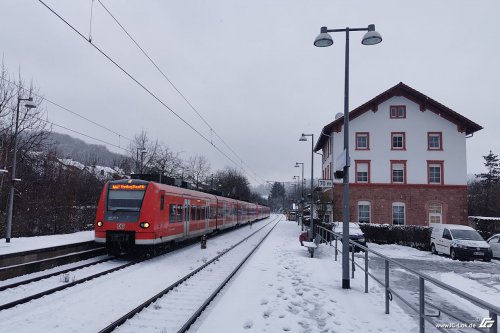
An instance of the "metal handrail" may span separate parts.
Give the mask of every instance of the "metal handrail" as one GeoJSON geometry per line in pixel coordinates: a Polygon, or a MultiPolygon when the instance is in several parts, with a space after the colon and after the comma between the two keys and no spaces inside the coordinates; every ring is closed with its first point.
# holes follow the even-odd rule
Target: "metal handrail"
{"type": "MultiPolygon", "coordinates": [[[[352,244],[352,277],[354,278],[355,265],[365,272],[365,293],[368,293],[368,278],[369,276],[385,288],[386,308],[386,314],[389,314],[389,303],[393,295],[400,299],[413,310],[419,313],[419,324],[421,333],[425,333],[425,320],[434,325],[437,323],[430,319],[431,315],[425,315],[425,304],[433,308],[438,310],[439,314],[442,312],[464,324],[471,324],[464,320],[435,305],[425,300],[425,290],[424,288],[426,280],[443,289],[451,292],[460,297],[465,299],[479,307],[489,311],[489,319],[494,323],[490,326],[485,326],[489,329],[488,333],[497,333],[498,321],[498,317],[500,314],[500,307],[480,299],[434,278],[428,275],[417,271],[391,258],[349,239],[349,243],[352,244]],[[396,265],[419,277],[419,308],[410,303],[391,288],[389,284],[389,263],[396,265]],[[368,271],[368,254],[370,252],[385,260],[385,282],[381,281],[368,271]],[[354,257],[354,251],[357,247],[365,251],[365,265],[363,266],[355,262],[354,257]]],[[[335,261],[337,261],[338,252],[342,253],[337,246],[337,240],[342,238],[342,234],[334,232],[321,226],[317,225],[317,234],[326,241],[327,237],[323,237],[329,234],[335,238],[335,261]]],[[[487,332],[477,327],[470,327],[482,332],[487,332]]],[[[444,330],[436,326],[436,328],[443,332],[444,330]]],[[[331,238],[330,236],[330,247],[331,245],[331,238]]]]}

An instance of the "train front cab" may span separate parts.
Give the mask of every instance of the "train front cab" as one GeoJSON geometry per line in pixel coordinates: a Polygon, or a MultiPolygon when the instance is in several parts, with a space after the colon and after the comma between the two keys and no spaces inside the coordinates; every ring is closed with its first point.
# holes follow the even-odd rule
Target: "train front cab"
{"type": "Polygon", "coordinates": [[[142,213],[147,205],[146,195],[149,182],[138,180],[125,180],[123,181],[116,181],[107,183],[103,190],[99,201],[95,227],[95,241],[99,243],[105,243],[110,252],[117,253],[128,252],[130,248],[134,247],[138,229],[146,230],[151,227],[148,217],[142,213]]]}

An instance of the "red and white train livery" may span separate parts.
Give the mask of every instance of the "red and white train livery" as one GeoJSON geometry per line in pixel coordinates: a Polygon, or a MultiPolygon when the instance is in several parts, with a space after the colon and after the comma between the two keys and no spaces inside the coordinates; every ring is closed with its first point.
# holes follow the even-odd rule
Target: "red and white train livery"
{"type": "Polygon", "coordinates": [[[95,223],[95,242],[106,244],[107,248],[114,252],[121,252],[129,250],[135,246],[147,246],[167,243],[173,241],[179,241],[250,222],[268,217],[270,213],[269,207],[206,193],[150,181],[135,179],[111,181],[104,186],[98,205],[95,223]]]}

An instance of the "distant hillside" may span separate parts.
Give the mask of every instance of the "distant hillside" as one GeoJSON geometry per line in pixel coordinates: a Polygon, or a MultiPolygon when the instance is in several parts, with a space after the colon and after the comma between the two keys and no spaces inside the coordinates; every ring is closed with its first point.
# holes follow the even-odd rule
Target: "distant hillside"
{"type": "Polygon", "coordinates": [[[98,165],[110,167],[113,167],[117,165],[117,161],[121,161],[128,158],[124,155],[111,152],[103,145],[89,144],[79,139],[63,134],[53,132],[49,136],[49,143],[55,148],[62,158],[69,159],[79,162],[85,165],[98,165]]]}

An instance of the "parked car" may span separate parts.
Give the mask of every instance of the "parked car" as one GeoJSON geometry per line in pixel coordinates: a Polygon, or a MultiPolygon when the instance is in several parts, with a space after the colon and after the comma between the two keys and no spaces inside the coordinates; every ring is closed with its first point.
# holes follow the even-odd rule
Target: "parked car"
{"type": "Polygon", "coordinates": [[[495,259],[496,258],[500,259],[500,234],[495,234],[487,240],[487,242],[490,246],[492,251],[492,255],[495,259]]]}
{"type": "MultiPolygon", "coordinates": [[[[350,222],[349,225],[349,236],[350,240],[354,241],[359,244],[366,247],[366,240],[364,235],[362,231],[357,223],[350,222]]],[[[334,222],[334,225],[332,231],[339,234],[343,235],[343,222],[334,222]]],[[[356,247],[355,252],[365,251],[358,247],[356,247]]],[[[350,244],[349,250],[352,251],[352,244],[350,244]]]]}
{"type": "Polygon", "coordinates": [[[490,261],[492,257],[492,251],[490,246],[481,236],[476,230],[468,226],[447,224],[431,224],[432,229],[430,242],[432,254],[442,253],[448,255],[454,260],[458,259],[463,260],[478,258],[486,261],[490,261]]]}

